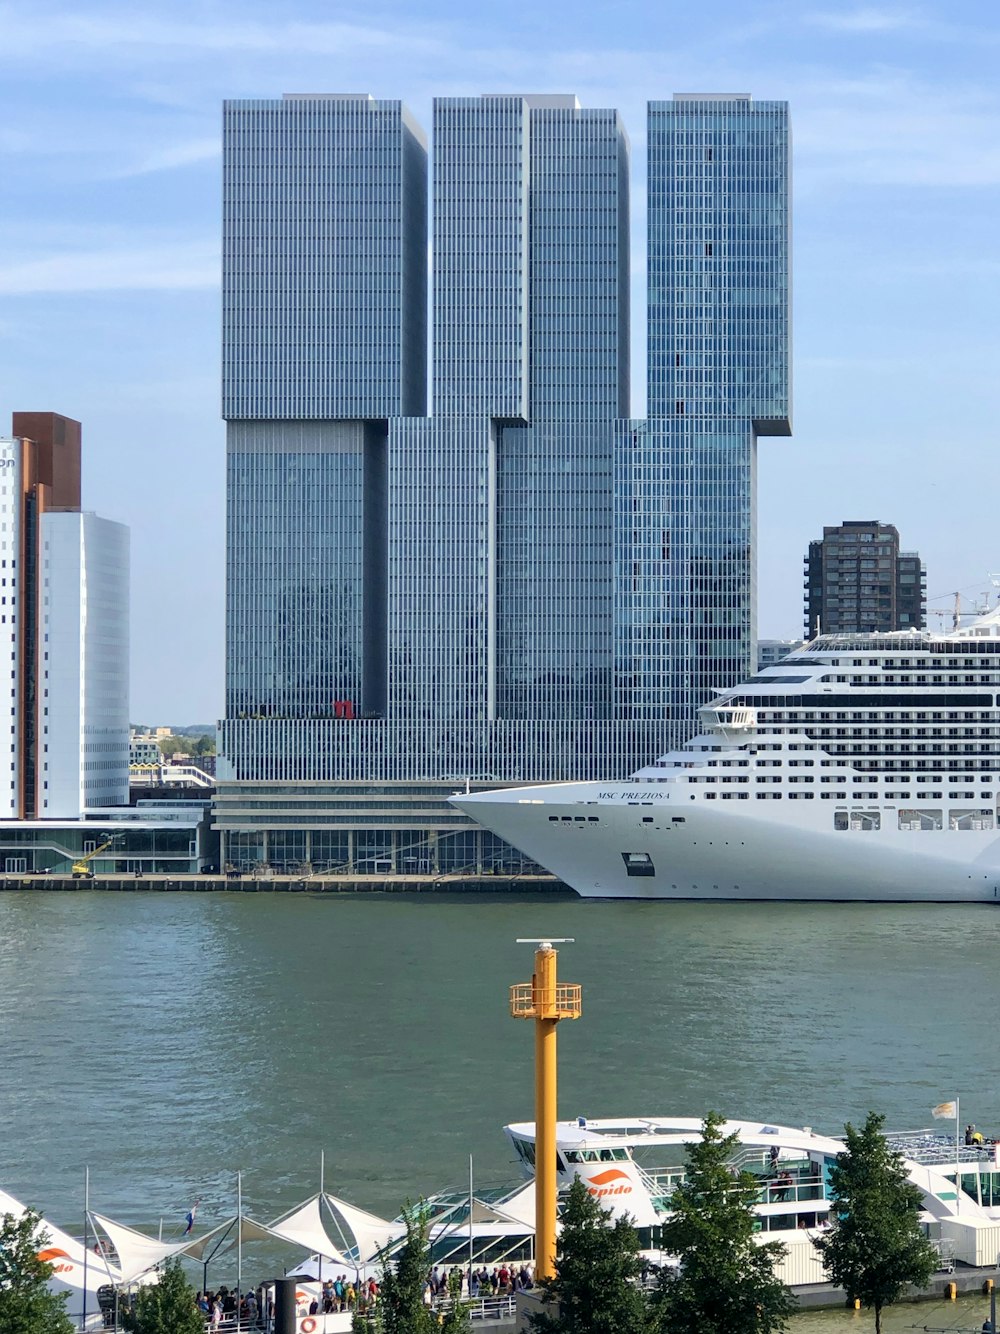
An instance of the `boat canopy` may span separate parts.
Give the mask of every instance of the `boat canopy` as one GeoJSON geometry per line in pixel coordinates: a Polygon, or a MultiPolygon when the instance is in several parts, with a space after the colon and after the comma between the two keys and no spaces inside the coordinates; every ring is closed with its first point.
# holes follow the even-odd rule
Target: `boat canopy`
{"type": "MultiPolygon", "coordinates": [[[[98,1253],[87,1251],[83,1244],[43,1218],[41,1225],[49,1240],[38,1255],[53,1267],[53,1273],[48,1282],[49,1290],[57,1294],[68,1293],[66,1311],[70,1318],[80,1322],[85,1308],[88,1314],[87,1327],[100,1327],[103,1323],[99,1310],[97,1290],[108,1284],[122,1281],[119,1270],[98,1253]]],[[[27,1211],[27,1207],[9,1193],[0,1190],[0,1218],[9,1214],[19,1221],[27,1211]]]]}

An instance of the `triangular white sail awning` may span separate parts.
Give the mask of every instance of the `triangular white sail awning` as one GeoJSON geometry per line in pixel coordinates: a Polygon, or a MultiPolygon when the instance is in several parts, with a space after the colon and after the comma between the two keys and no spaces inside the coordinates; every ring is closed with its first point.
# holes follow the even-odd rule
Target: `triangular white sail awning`
{"type": "MultiPolygon", "coordinates": [[[[232,1239],[231,1244],[235,1244],[237,1236],[236,1228],[239,1221],[234,1215],[199,1237],[190,1237],[184,1246],[182,1253],[204,1263],[210,1261],[224,1246],[227,1241],[232,1239]]],[[[246,1225],[250,1221],[244,1217],[241,1226],[242,1239],[247,1239],[246,1225]]]]}
{"type": "Polygon", "coordinates": [[[502,1217],[528,1226],[533,1232],[535,1224],[535,1186],[533,1181],[527,1184],[521,1191],[494,1206],[495,1211],[502,1217]]]}
{"type": "Polygon", "coordinates": [[[361,1263],[366,1263],[376,1259],[381,1250],[404,1234],[405,1230],[402,1224],[383,1219],[327,1193],[324,1197],[325,1202],[353,1240],[361,1263]]]}
{"type": "Polygon", "coordinates": [[[164,1242],[109,1219],[97,1213],[92,1213],[91,1218],[108,1237],[118,1257],[122,1283],[129,1284],[167,1258],[187,1251],[188,1242],[164,1242]]]}
{"type": "Polygon", "coordinates": [[[353,1264],[343,1253],[342,1249],[331,1239],[323,1223],[320,1195],[316,1195],[295,1209],[266,1226],[265,1230],[269,1235],[303,1247],[311,1253],[345,1266],[353,1264]]]}

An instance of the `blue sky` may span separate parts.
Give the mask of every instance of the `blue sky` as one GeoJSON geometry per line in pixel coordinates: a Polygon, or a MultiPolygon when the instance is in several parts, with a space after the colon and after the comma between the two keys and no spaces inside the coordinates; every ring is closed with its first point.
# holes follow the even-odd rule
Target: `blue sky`
{"type": "MultiPolygon", "coordinates": [[[[222,708],[224,434],[218,417],[220,101],[227,96],[276,96],[284,92],[363,91],[406,100],[427,127],[432,95],[512,90],[576,92],[585,104],[620,106],[632,140],[636,349],[643,347],[644,101],[675,92],[743,92],[790,101],[794,131],[794,438],[761,442],[759,550],[760,634],[798,634],[802,617],[802,559],[808,540],[846,517],[896,522],[905,545],[925,556],[932,607],[945,608],[950,590],[984,591],[1000,560],[996,506],[991,500],[998,425],[1000,285],[1000,8],[986,0],[917,4],[710,0],[706,4],[525,2],[321,4],[316,0],[175,0],[168,4],[0,3],[4,113],[0,123],[0,434],[14,409],[54,409],[84,421],[85,505],[131,525],[133,545],[133,718],[151,722],[211,720],[222,708]]],[[[642,354],[633,366],[633,412],[643,411],[642,354]]]]}

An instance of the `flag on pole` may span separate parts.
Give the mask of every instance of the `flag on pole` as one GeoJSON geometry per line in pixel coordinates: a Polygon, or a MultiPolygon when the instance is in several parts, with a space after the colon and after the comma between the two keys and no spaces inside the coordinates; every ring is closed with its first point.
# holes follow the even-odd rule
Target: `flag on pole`
{"type": "Polygon", "coordinates": [[[938,1104],[932,1108],[932,1116],[936,1119],[956,1119],[958,1115],[957,1101],[948,1101],[938,1104]]]}
{"type": "Polygon", "coordinates": [[[192,1232],[200,1199],[195,1202],[186,1216],[186,1226],[184,1231],[184,1235],[188,1235],[192,1232]]]}

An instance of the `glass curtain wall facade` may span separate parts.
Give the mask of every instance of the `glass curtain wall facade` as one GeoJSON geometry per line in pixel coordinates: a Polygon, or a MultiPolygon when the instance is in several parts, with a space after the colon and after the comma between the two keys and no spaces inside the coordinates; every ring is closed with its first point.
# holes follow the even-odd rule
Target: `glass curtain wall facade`
{"type": "Polygon", "coordinates": [[[427,232],[422,139],[400,104],[361,98],[290,99],[227,105],[224,395],[229,434],[228,663],[217,818],[231,861],[391,870],[517,869],[519,857],[445,803],[459,779],[482,785],[626,775],[686,730],[705,696],[747,674],[753,637],[754,448],[757,434],[787,431],[787,122],[782,105],[688,98],[650,105],[649,420],[629,422],[629,144],[617,111],[581,108],[574,97],[502,95],[434,101],[431,417],[422,398],[424,294],[427,232]]]}
{"type": "Polygon", "coordinates": [[[304,766],[319,771],[332,753],[330,738],[308,728],[316,720],[384,714],[386,689],[387,421],[426,410],[426,148],[422,134],[401,103],[360,96],[286,97],[280,100],[228,102],[224,112],[223,413],[227,420],[227,668],[223,743],[229,771],[236,779],[283,779],[304,766]],[[283,736],[268,720],[295,725],[283,736]]]}
{"type": "Polygon", "coordinates": [[[671,744],[680,744],[695,728],[698,705],[755,670],[756,612],[756,445],[759,435],[790,435],[790,153],[787,103],[752,101],[748,96],[675,96],[671,102],[651,102],[648,109],[648,420],[620,424],[615,472],[617,707],[621,717],[669,719],[671,744]]]}

